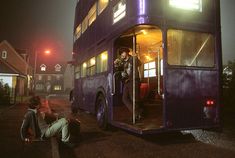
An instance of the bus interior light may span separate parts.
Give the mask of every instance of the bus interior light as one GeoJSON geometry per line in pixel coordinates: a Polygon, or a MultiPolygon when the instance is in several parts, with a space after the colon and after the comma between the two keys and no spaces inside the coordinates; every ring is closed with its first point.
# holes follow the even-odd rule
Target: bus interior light
{"type": "Polygon", "coordinates": [[[202,10],[202,0],[169,0],[169,4],[172,8],[173,7],[185,10],[192,10],[201,12],[202,10]]]}

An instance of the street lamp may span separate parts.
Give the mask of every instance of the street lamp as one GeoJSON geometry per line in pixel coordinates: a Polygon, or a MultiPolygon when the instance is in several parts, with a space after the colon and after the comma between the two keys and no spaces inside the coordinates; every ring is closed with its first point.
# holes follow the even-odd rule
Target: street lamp
{"type": "MultiPolygon", "coordinates": [[[[36,75],[37,61],[38,52],[36,49],[35,53],[34,66],[34,76],[33,74],[34,82],[34,89],[35,91],[36,84],[35,73],[36,75]]],[[[45,50],[44,53],[49,55],[51,52],[50,50],[45,50]]]]}

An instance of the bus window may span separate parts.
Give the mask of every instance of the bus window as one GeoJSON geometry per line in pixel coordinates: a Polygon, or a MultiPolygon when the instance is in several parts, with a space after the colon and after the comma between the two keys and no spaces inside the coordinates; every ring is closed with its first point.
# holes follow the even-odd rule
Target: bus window
{"type": "Polygon", "coordinates": [[[215,63],[214,62],[214,55],[215,51],[214,48],[214,37],[210,34],[207,33],[193,32],[181,30],[168,30],[167,34],[168,50],[168,64],[173,65],[186,66],[207,67],[213,67],[215,63]]]}
{"type": "Polygon", "coordinates": [[[107,7],[109,0],[98,0],[98,14],[99,16],[106,7],[107,7]]]}
{"type": "Polygon", "coordinates": [[[88,13],[88,25],[90,26],[96,19],[96,12],[97,14],[96,9],[96,2],[92,7],[88,13]]]}
{"type": "Polygon", "coordinates": [[[82,33],[84,33],[88,27],[88,17],[86,16],[83,21],[82,24],[82,33]]]}
{"type": "Polygon", "coordinates": [[[81,25],[82,24],[78,25],[75,31],[75,40],[77,40],[81,35],[81,25]]]}
{"type": "Polygon", "coordinates": [[[87,69],[87,63],[85,61],[82,65],[81,77],[86,77],[87,69]]]}
{"type": "Polygon", "coordinates": [[[109,52],[105,51],[104,52],[98,55],[97,58],[97,73],[99,73],[107,71],[108,57],[108,53],[109,52]]]}
{"type": "Polygon", "coordinates": [[[94,75],[95,73],[95,66],[96,62],[95,57],[94,57],[90,59],[88,63],[87,71],[87,75],[90,76],[94,75]]]}

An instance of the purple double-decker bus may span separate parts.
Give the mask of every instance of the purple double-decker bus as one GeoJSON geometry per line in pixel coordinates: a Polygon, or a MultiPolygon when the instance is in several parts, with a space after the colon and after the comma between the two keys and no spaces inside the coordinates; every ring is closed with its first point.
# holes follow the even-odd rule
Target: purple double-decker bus
{"type": "Polygon", "coordinates": [[[96,115],[97,121],[99,126],[104,129],[110,125],[140,134],[163,132],[175,130],[198,129],[210,129],[220,127],[220,109],[222,53],[221,48],[220,9],[220,0],[78,0],[76,8],[74,30],[73,58],[75,62],[75,78],[74,91],[76,104],[79,108],[92,113],[96,115]],[[119,48],[128,47],[133,57],[133,73],[139,73],[140,82],[138,85],[133,77],[132,94],[133,98],[129,97],[132,102],[132,112],[130,112],[123,102],[123,87],[125,83],[120,76],[114,65],[114,60],[120,57],[119,52],[119,48]],[[139,90],[138,95],[139,100],[138,105],[141,104],[142,114],[142,119],[137,121],[135,119],[136,115],[135,110],[137,105],[136,101],[137,89],[139,90]],[[137,57],[142,64],[136,66],[137,57]]]}

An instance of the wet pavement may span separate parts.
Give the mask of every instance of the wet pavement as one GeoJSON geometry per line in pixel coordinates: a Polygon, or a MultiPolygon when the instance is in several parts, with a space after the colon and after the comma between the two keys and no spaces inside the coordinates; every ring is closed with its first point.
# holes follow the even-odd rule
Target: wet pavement
{"type": "MultiPolygon", "coordinates": [[[[84,158],[120,158],[118,157],[127,158],[135,158],[139,157],[143,158],[161,158],[177,157],[184,158],[192,157],[195,158],[201,157],[210,158],[231,158],[235,157],[235,133],[233,133],[234,129],[230,124],[229,128],[225,127],[223,133],[218,133],[210,131],[198,130],[169,133],[144,136],[135,135],[113,127],[110,127],[108,131],[104,131],[98,128],[96,121],[94,116],[81,110],[77,116],[81,122],[81,137],[76,147],[71,149],[60,148],[60,157],[63,158],[84,158]]],[[[66,98],[49,97],[49,103],[52,109],[59,113],[63,116],[70,115],[70,105],[66,98]]]]}
{"type": "Polygon", "coordinates": [[[20,134],[20,129],[23,118],[24,115],[27,109],[27,105],[23,103],[22,104],[18,104],[13,106],[2,108],[1,107],[0,114],[0,136],[1,134],[0,141],[0,157],[3,158],[26,158],[30,157],[39,158],[50,158],[52,157],[51,146],[51,142],[49,141],[35,141],[29,144],[26,144],[21,141],[20,134]]]}

